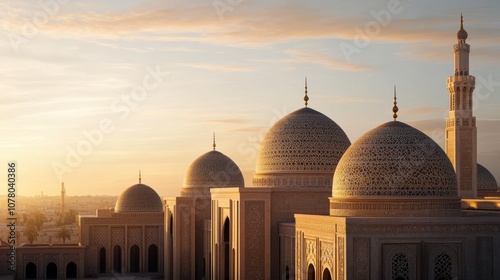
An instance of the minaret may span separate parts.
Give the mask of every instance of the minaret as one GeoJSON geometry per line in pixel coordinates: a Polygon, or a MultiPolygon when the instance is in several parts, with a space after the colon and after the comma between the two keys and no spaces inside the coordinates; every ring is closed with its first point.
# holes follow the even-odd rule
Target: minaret
{"type": "Polygon", "coordinates": [[[469,60],[470,46],[465,42],[468,36],[467,32],[463,29],[463,17],[461,16],[460,30],[457,33],[458,42],[454,46],[454,75],[447,78],[447,86],[450,96],[449,113],[446,123],[446,131],[445,144],[446,152],[455,169],[458,183],[458,194],[464,198],[473,198],[477,197],[477,137],[476,120],[472,113],[473,105],[473,93],[475,86],[475,77],[469,75],[469,60]]]}
{"type": "Polygon", "coordinates": [[[62,182],[61,193],[61,217],[64,217],[65,207],[65,198],[66,190],[64,186],[64,182],[62,182]]]}

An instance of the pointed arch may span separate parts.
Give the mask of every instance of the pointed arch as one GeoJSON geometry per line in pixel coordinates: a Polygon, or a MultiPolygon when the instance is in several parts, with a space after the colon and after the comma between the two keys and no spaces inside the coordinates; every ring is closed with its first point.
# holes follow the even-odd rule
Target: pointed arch
{"type": "Polygon", "coordinates": [[[132,272],[140,272],[140,250],[138,246],[134,244],[130,249],[129,262],[129,271],[132,272]]]}
{"type": "Polygon", "coordinates": [[[315,280],[315,269],[313,265],[314,264],[309,264],[307,271],[307,280],[315,280]]]}
{"type": "Polygon", "coordinates": [[[67,279],[72,278],[77,278],[77,267],[76,263],[72,262],[69,262],[66,266],[66,277],[67,279]]]}
{"type": "Polygon", "coordinates": [[[122,271],[121,248],[119,245],[115,245],[113,249],[113,272],[117,273],[121,273],[122,271]]]}
{"type": "Polygon", "coordinates": [[[322,280],[332,280],[331,274],[328,268],[325,268],[323,272],[322,280]]]}
{"type": "Polygon", "coordinates": [[[103,247],[102,247],[99,252],[99,272],[102,273],[106,273],[106,249],[103,247]]]}
{"type": "Polygon", "coordinates": [[[158,248],[155,244],[151,244],[148,248],[148,272],[158,272],[158,248]]]}
{"type": "Polygon", "coordinates": [[[28,279],[37,279],[37,266],[32,262],[30,262],[26,264],[25,271],[25,278],[28,279]]]}
{"type": "Polygon", "coordinates": [[[223,266],[224,275],[223,279],[227,280],[231,279],[230,274],[230,248],[229,244],[230,240],[230,222],[228,217],[226,217],[223,227],[223,240],[224,248],[223,255],[224,253],[223,260],[224,261],[223,266]]]}
{"type": "Polygon", "coordinates": [[[57,265],[53,262],[49,262],[46,267],[46,279],[57,279],[57,265]]]}

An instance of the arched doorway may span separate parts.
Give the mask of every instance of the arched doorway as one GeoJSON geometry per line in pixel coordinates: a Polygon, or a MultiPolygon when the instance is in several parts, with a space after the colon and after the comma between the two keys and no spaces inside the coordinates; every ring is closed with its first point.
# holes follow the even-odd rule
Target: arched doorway
{"type": "Polygon", "coordinates": [[[113,269],[115,273],[121,273],[121,248],[119,245],[115,245],[113,249],[113,269]]]}
{"type": "Polygon", "coordinates": [[[170,228],[170,234],[168,242],[169,242],[169,249],[167,253],[169,257],[168,256],[169,276],[168,280],[169,279],[173,279],[173,242],[174,222],[174,218],[172,213],[170,213],[170,225],[169,230],[170,228]]]}
{"type": "Polygon", "coordinates": [[[72,262],[69,262],[66,267],[66,278],[77,278],[77,267],[76,263],[72,262]]]}
{"type": "Polygon", "coordinates": [[[307,279],[310,280],[315,280],[315,270],[313,265],[311,264],[309,264],[307,272],[307,279]]]}
{"type": "Polygon", "coordinates": [[[106,273],[106,249],[103,247],[102,247],[99,252],[99,272],[102,273],[106,273]]]}
{"type": "Polygon", "coordinates": [[[230,278],[230,252],[229,248],[230,230],[230,225],[229,218],[226,218],[223,228],[223,234],[224,254],[224,267],[223,272],[224,270],[224,275],[223,279],[225,280],[229,280],[230,278]]]}
{"type": "Polygon", "coordinates": [[[158,248],[155,244],[151,244],[148,248],[148,272],[158,272],[158,248]]]}
{"type": "Polygon", "coordinates": [[[140,251],[138,246],[137,245],[133,245],[130,249],[130,264],[129,269],[130,267],[130,272],[139,272],[140,260],[140,251]]]}
{"type": "Polygon", "coordinates": [[[288,280],[290,279],[289,271],[289,267],[287,266],[286,265],[285,274],[285,279],[288,280]]]}
{"type": "Polygon", "coordinates": [[[331,274],[328,268],[325,268],[323,274],[322,280],[332,280],[331,275],[331,274]]]}
{"type": "Polygon", "coordinates": [[[57,265],[53,262],[51,262],[47,264],[46,269],[46,279],[57,279],[57,265]]]}
{"type": "Polygon", "coordinates": [[[37,267],[34,263],[30,262],[26,265],[25,270],[25,278],[28,279],[37,279],[37,267]]]}

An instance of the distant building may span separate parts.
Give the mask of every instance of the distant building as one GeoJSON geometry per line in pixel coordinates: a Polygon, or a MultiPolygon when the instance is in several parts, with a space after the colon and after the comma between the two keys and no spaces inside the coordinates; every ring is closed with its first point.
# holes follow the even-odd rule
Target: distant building
{"type": "Polygon", "coordinates": [[[17,264],[16,279],[58,279],[92,277],[111,275],[120,275],[124,273],[148,273],[163,274],[164,236],[164,217],[162,201],[156,192],[148,186],[140,183],[130,187],[123,192],[118,199],[114,209],[99,209],[95,216],[79,216],[79,244],[24,244],[17,247],[17,264]]]}

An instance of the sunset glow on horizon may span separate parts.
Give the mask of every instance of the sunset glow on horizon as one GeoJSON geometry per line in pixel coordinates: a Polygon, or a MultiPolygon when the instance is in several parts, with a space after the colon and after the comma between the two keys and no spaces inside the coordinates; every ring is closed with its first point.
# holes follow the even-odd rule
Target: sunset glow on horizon
{"type": "Polygon", "coordinates": [[[160,196],[178,195],[187,168],[196,158],[212,149],[212,134],[216,133],[217,150],[234,160],[244,174],[246,187],[251,185],[259,144],[270,127],[282,117],[304,106],[304,76],[308,81],[309,106],[333,119],[353,142],[369,130],[392,119],[393,85],[398,86],[398,119],[421,130],[443,147],[445,123],[449,104],[446,78],[453,74],[453,50],[462,12],[470,46],[471,75],[476,77],[474,108],[478,130],[478,162],[490,170],[500,183],[500,26],[500,2],[492,0],[476,1],[412,1],[408,0],[346,1],[258,1],[244,0],[184,1],[180,0],[98,1],[45,0],[37,1],[11,1],[0,2],[0,57],[0,90],[3,95],[0,112],[0,144],[5,166],[0,176],[6,182],[7,161],[16,161],[18,166],[18,196],[58,195],[63,181],[68,195],[118,195],[128,187],[137,183],[140,169],[142,173],[142,182],[154,188],[160,196]]]}

